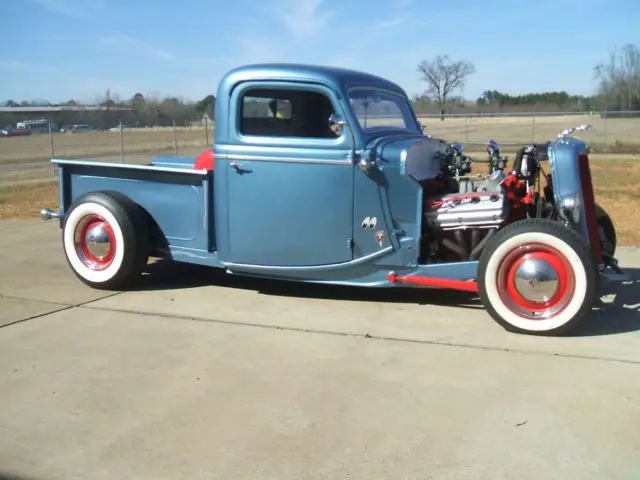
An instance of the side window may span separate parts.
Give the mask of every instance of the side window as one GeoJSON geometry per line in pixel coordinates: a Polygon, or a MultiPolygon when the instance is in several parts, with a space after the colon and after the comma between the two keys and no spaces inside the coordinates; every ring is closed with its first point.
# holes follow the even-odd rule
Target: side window
{"type": "Polygon", "coordinates": [[[248,136],[289,137],[306,138],[320,138],[335,139],[336,135],[330,130],[328,120],[334,110],[330,100],[326,95],[317,92],[298,90],[274,89],[248,89],[241,98],[240,119],[240,134],[248,136]]]}

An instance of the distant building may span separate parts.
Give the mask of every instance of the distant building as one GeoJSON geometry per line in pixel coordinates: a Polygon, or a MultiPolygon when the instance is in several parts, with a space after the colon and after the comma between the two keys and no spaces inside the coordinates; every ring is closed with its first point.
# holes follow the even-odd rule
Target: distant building
{"type": "MultiPolygon", "coordinates": [[[[51,121],[56,125],[55,130],[74,124],[87,124],[94,128],[107,129],[115,126],[120,123],[129,124],[135,122],[135,116],[132,108],[95,106],[73,106],[40,106],[0,107],[0,127],[8,126],[16,127],[18,123],[34,122],[38,124],[51,121]]],[[[45,130],[48,132],[48,122],[45,130]]]]}

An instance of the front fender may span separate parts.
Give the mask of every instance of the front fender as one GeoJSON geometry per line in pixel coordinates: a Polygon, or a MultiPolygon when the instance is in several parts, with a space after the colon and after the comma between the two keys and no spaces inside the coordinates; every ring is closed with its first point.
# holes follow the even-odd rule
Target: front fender
{"type": "Polygon", "coordinates": [[[548,152],[551,169],[554,198],[560,218],[569,226],[581,234],[591,246],[599,263],[601,262],[600,242],[598,233],[595,206],[595,201],[588,156],[589,148],[586,142],[574,137],[564,137],[550,143],[548,152]]]}

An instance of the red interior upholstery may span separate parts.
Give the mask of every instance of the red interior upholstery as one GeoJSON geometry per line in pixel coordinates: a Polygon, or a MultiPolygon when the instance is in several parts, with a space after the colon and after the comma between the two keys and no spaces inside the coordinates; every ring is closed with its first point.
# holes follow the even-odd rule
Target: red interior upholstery
{"type": "Polygon", "coordinates": [[[214,163],[215,165],[213,151],[211,150],[206,150],[199,155],[196,160],[194,165],[194,169],[199,169],[214,170],[214,163]]]}

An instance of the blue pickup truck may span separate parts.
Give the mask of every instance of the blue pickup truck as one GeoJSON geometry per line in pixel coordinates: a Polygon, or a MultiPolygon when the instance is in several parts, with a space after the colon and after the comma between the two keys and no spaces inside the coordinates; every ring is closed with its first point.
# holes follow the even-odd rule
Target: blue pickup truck
{"type": "Polygon", "coordinates": [[[604,283],[625,278],[615,259],[615,229],[607,213],[596,203],[590,176],[588,144],[574,136],[564,135],[544,144],[522,147],[511,166],[478,180],[451,175],[451,143],[426,135],[404,90],[392,81],[358,71],[310,65],[266,64],[243,66],[228,72],[219,83],[215,108],[215,133],[210,166],[183,156],[159,157],[145,165],[52,159],[59,171],[59,212],[42,210],[43,219],[59,218],[64,252],[72,270],[82,282],[95,288],[123,290],[132,285],[152,256],[219,268],[231,274],[276,279],[366,287],[408,287],[453,289],[477,293],[490,315],[508,331],[533,334],[564,334],[589,312],[599,296],[604,283]]]}

